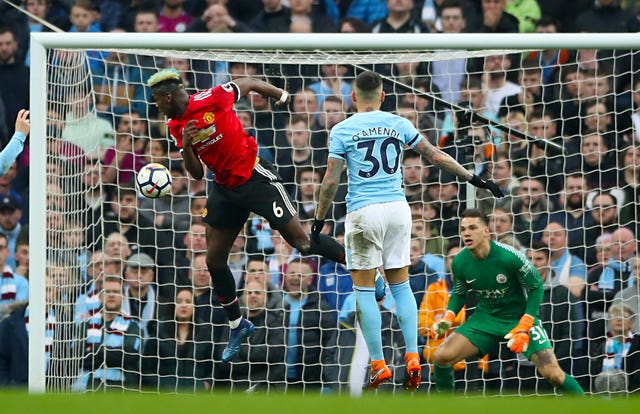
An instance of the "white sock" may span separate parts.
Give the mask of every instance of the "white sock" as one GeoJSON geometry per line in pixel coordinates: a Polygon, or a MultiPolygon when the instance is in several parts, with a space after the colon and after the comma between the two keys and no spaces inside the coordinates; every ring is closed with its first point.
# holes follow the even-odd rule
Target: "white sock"
{"type": "Polygon", "coordinates": [[[231,329],[234,329],[238,327],[242,319],[242,317],[240,317],[235,320],[229,322],[231,329]]]}

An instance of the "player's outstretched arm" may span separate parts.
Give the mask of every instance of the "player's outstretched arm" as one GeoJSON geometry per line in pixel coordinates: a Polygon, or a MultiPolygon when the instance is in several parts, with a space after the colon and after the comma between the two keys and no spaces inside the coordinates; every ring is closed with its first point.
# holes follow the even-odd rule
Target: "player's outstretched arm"
{"type": "Polygon", "coordinates": [[[503,197],[504,195],[499,187],[493,181],[483,179],[467,170],[452,157],[430,143],[424,137],[423,136],[414,149],[428,160],[434,165],[445,170],[470,183],[476,187],[483,188],[490,190],[495,197],[503,197]]]}
{"type": "Polygon", "coordinates": [[[311,234],[316,235],[320,233],[322,229],[326,215],[330,205],[334,200],[339,184],[344,165],[344,160],[337,158],[329,157],[326,171],[322,181],[319,196],[319,202],[316,211],[314,223],[311,234]]]}
{"type": "Polygon", "coordinates": [[[30,130],[29,111],[25,109],[21,109],[16,117],[15,128],[15,133],[5,148],[0,153],[0,175],[4,175],[16,159],[23,149],[26,138],[30,130]]]}
{"type": "Polygon", "coordinates": [[[276,87],[262,80],[251,78],[242,78],[234,80],[234,82],[238,87],[241,98],[242,97],[246,96],[249,92],[254,91],[264,96],[273,98],[276,102],[276,105],[285,105],[289,103],[291,99],[287,91],[276,87]]]}
{"type": "Polygon", "coordinates": [[[204,175],[204,170],[201,162],[193,150],[192,146],[192,142],[198,133],[195,120],[190,120],[183,129],[182,150],[182,156],[185,163],[185,167],[192,177],[197,180],[201,180],[204,175]]]}

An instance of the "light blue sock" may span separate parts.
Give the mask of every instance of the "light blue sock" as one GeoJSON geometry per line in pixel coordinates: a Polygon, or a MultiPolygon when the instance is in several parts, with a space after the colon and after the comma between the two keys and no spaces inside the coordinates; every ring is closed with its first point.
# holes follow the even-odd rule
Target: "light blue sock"
{"type": "Polygon", "coordinates": [[[381,330],[381,315],[375,297],[375,288],[363,287],[353,285],[356,302],[356,312],[358,319],[370,356],[371,360],[380,360],[384,359],[382,347],[381,330]]]}
{"type": "Polygon", "coordinates": [[[409,280],[396,284],[388,284],[396,303],[396,312],[404,338],[406,347],[406,353],[418,353],[417,341],[418,327],[417,315],[418,311],[414,295],[410,287],[409,280]]]}

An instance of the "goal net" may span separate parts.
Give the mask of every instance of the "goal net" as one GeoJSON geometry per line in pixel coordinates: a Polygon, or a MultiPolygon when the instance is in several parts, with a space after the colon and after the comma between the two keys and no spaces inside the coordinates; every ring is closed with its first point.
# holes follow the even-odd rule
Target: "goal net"
{"type": "MultiPolygon", "coordinates": [[[[603,40],[587,35],[560,38],[515,36],[507,40],[489,36],[394,36],[310,37],[155,36],[147,37],[37,34],[32,37],[31,253],[29,322],[30,348],[30,388],[35,391],[78,391],[120,389],[160,392],[299,390],[359,394],[367,377],[368,355],[356,322],[350,277],[343,267],[318,258],[303,261],[262,218],[251,216],[232,248],[229,265],[236,280],[243,310],[259,329],[230,364],[219,360],[228,337],[228,321],[212,291],[205,259],[203,208],[213,180],[210,171],[202,182],[190,179],[146,84],[147,77],[165,67],[176,67],[191,94],[246,76],[263,79],[290,92],[293,102],[284,108],[254,92],[236,103],[235,109],[247,132],[257,140],[260,157],[276,165],[304,225],[310,227],[326,162],[329,129],[355,111],[350,92],[355,74],[371,68],[385,76],[383,109],[408,118],[429,139],[476,173],[494,180],[508,196],[498,201],[408,154],[402,160],[404,184],[413,217],[410,281],[418,304],[424,379],[420,392],[433,392],[432,356],[439,343],[428,338],[428,328],[444,309],[438,298],[446,295],[450,258],[457,252],[459,215],[463,208],[476,206],[489,215],[492,237],[529,255],[544,277],[545,295],[539,314],[562,368],[593,393],[625,393],[639,388],[632,362],[640,358],[632,332],[638,331],[638,267],[635,257],[639,171],[638,52],[614,49],[629,42],[623,34],[596,50],[603,40]],[[148,162],[164,163],[173,175],[172,196],[154,200],[140,196],[133,181],[138,170],[148,162]]],[[[511,353],[503,343],[499,348],[455,366],[456,388],[470,393],[544,395],[555,393],[528,361],[511,353]]],[[[395,375],[384,390],[399,393],[404,379],[404,345],[390,293],[382,304],[384,354],[395,375]]],[[[346,178],[329,215],[331,234],[340,238],[344,230],[346,178]]],[[[469,295],[465,318],[473,314],[474,297],[469,295]]]]}

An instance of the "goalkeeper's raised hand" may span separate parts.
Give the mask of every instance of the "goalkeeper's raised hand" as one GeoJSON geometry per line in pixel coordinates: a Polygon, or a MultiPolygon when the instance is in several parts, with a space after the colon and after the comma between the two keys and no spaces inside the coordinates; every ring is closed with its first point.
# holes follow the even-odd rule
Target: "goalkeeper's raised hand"
{"type": "Polygon", "coordinates": [[[507,345],[512,352],[519,353],[524,352],[527,350],[530,339],[529,332],[534,323],[534,318],[530,315],[524,313],[519,322],[504,338],[508,340],[507,345]]]}
{"type": "Polygon", "coordinates": [[[488,189],[495,197],[500,198],[505,196],[499,186],[494,182],[490,180],[484,179],[474,174],[468,182],[476,187],[488,189]]]}
{"type": "Polygon", "coordinates": [[[453,311],[447,310],[443,318],[437,321],[432,325],[431,332],[431,339],[437,339],[445,334],[449,330],[453,323],[455,319],[455,315],[453,311]]]}

